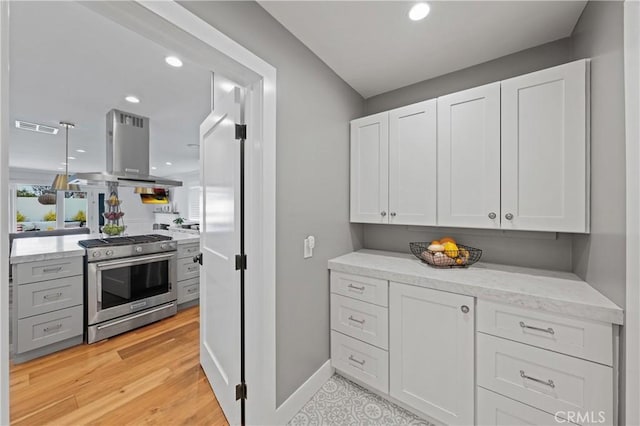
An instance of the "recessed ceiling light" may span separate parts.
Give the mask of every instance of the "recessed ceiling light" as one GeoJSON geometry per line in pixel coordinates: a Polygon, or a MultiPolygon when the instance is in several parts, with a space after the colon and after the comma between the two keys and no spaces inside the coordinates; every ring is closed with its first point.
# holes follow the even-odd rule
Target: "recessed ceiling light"
{"type": "Polygon", "coordinates": [[[58,170],[64,170],[64,167],[58,167],[58,170]]]}
{"type": "Polygon", "coordinates": [[[69,155],[68,160],[75,160],[76,158],[77,157],[70,156],[69,155]]]}
{"type": "Polygon", "coordinates": [[[174,56],[167,56],[165,59],[166,63],[171,66],[176,67],[182,67],[183,63],[180,59],[174,56]]]}
{"type": "Polygon", "coordinates": [[[167,166],[171,166],[173,164],[171,162],[167,162],[165,163],[167,166]]]}
{"type": "Polygon", "coordinates": [[[430,12],[430,6],[426,3],[417,3],[410,9],[409,14],[409,18],[414,21],[418,21],[423,19],[427,17],[430,12]]]}
{"type": "Polygon", "coordinates": [[[125,97],[125,100],[131,103],[139,103],[140,101],[140,99],[134,96],[129,96],[125,97]]]}
{"type": "Polygon", "coordinates": [[[62,162],[61,164],[66,166],[68,164],[66,162],[62,162]]]}
{"type": "Polygon", "coordinates": [[[158,168],[154,166],[151,167],[152,170],[156,170],[158,168]]]}
{"type": "Polygon", "coordinates": [[[76,149],[76,152],[80,153],[84,153],[87,152],[83,149],[76,149]]]}

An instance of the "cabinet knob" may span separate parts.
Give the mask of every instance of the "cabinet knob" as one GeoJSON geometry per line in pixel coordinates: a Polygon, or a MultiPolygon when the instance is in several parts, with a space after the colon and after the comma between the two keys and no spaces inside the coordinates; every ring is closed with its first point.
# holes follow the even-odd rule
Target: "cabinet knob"
{"type": "Polygon", "coordinates": [[[497,216],[495,212],[490,212],[488,215],[489,218],[493,220],[494,218],[495,220],[497,216]]]}
{"type": "Polygon", "coordinates": [[[461,311],[465,314],[467,314],[469,311],[469,307],[466,305],[462,305],[461,307],[461,311]]]}
{"type": "Polygon", "coordinates": [[[381,214],[382,217],[385,217],[387,215],[386,211],[382,211],[381,214]]]}
{"type": "Polygon", "coordinates": [[[395,217],[396,216],[396,212],[391,212],[390,215],[391,217],[395,217]]]}
{"type": "Polygon", "coordinates": [[[505,219],[510,220],[512,220],[514,218],[513,214],[509,213],[508,212],[505,216],[505,219]]]}

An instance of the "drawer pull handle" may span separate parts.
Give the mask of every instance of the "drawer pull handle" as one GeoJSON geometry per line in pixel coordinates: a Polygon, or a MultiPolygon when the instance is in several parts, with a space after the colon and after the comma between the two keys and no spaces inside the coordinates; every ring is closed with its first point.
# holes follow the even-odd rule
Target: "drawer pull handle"
{"type": "Polygon", "coordinates": [[[64,294],[61,292],[57,292],[59,293],[51,294],[49,294],[42,297],[46,300],[58,299],[64,294]]]}
{"type": "Polygon", "coordinates": [[[49,327],[44,328],[43,331],[46,333],[48,333],[52,331],[58,330],[62,328],[62,324],[60,323],[57,324],[57,325],[49,327]]]}
{"type": "Polygon", "coordinates": [[[43,271],[44,273],[57,272],[61,271],[62,270],[62,266],[57,266],[59,267],[49,268],[44,268],[43,271]]]}
{"type": "Polygon", "coordinates": [[[360,360],[356,359],[353,355],[350,355],[348,359],[351,361],[355,362],[361,365],[362,367],[365,364],[366,360],[360,360]]]}
{"type": "Polygon", "coordinates": [[[524,370],[520,370],[520,376],[524,379],[530,380],[550,387],[555,389],[555,384],[553,380],[549,379],[546,381],[529,376],[525,374],[524,370]]]}
{"type": "Polygon", "coordinates": [[[188,291],[186,292],[190,294],[198,291],[198,288],[191,288],[187,290],[188,291]]]}
{"type": "Polygon", "coordinates": [[[348,287],[349,288],[354,290],[361,291],[361,292],[365,290],[365,286],[359,287],[352,284],[349,284],[348,287]]]}
{"type": "Polygon", "coordinates": [[[359,320],[353,317],[354,316],[349,316],[348,320],[349,319],[351,321],[361,324],[361,325],[365,323],[365,319],[359,320]]]}
{"type": "Polygon", "coordinates": [[[553,335],[555,334],[555,332],[552,327],[551,329],[550,327],[546,329],[538,327],[526,325],[524,322],[520,321],[519,324],[521,328],[526,329],[524,328],[529,329],[544,332],[553,335]]]}

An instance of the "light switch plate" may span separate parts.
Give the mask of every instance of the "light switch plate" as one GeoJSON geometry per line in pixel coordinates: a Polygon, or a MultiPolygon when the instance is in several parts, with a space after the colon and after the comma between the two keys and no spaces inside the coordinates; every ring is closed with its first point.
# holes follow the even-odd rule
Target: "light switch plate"
{"type": "Polygon", "coordinates": [[[304,259],[309,258],[313,256],[313,249],[315,246],[315,237],[313,236],[308,236],[308,237],[304,239],[304,259]]]}

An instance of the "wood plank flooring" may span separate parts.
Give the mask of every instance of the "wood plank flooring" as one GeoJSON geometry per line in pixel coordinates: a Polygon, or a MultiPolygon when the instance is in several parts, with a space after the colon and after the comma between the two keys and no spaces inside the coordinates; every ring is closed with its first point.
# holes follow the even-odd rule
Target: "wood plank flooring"
{"type": "Polygon", "coordinates": [[[179,312],[176,316],[92,345],[82,345],[22,364],[11,365],[11,425],[228,425],[226,419],[199,365],[199,308],[195,307],[179,312]]]}

